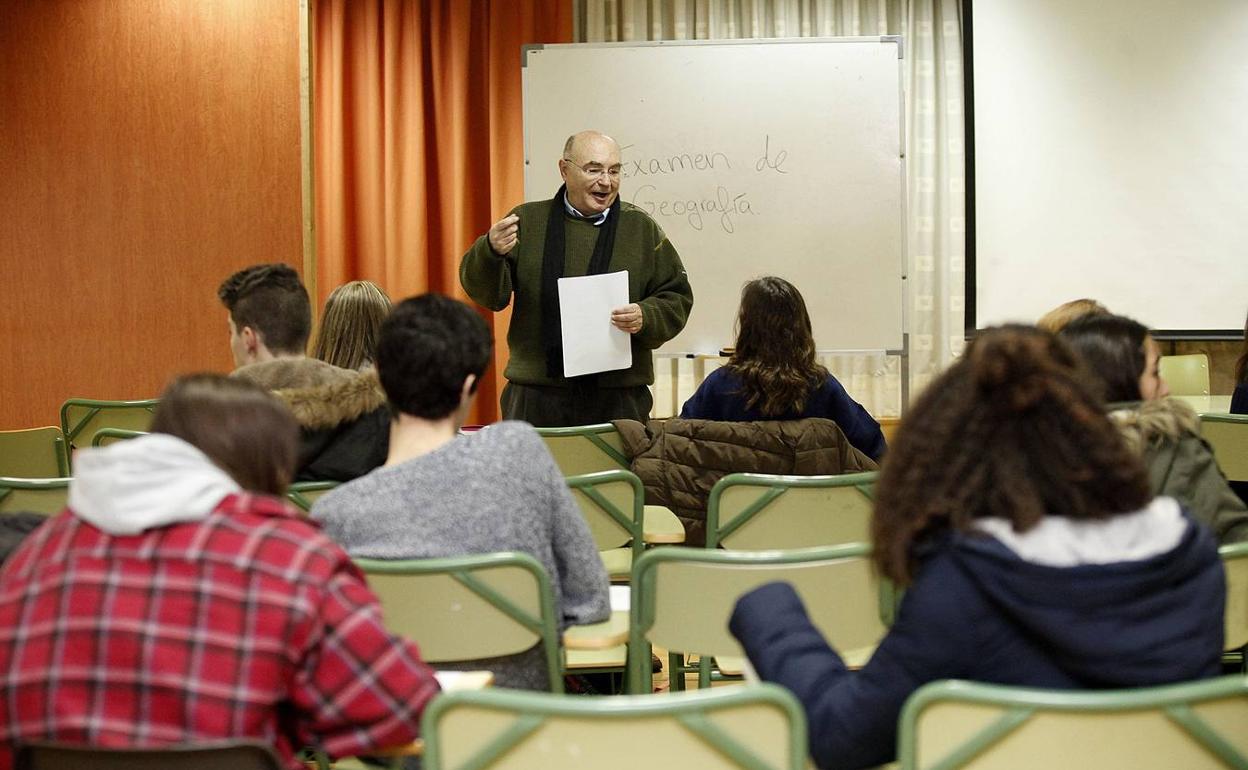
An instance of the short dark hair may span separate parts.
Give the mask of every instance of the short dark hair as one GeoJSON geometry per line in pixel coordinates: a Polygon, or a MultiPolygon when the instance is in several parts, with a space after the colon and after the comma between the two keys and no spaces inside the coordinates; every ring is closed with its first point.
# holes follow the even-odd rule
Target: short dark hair
{"type": "Polygon", "coordinates": [[[489,329],[483,319],[466,304],[436,293],[429,293],[407,299],[397,305],[382,325],[377,352],[376,365],[380,381],[394,411],[428,419],[440,419],[449,416],[459,407],[463,382],[468,375],[475,375],[474,391],[491,359],[493,344],[489,329]]]}
{"type": "Polygon", "coordinates": [[[196,447],[246,490],[272,495],[284,495],[296,471],[299,429],[294,417],[283,404],[267,391],[251,382],[218,374],[192,374],[175,379],[165,390],[153,417],[151,432],[176,436],[196,447]]]}
{"type": "Polygon", "coordinates": [[[1049,515],[1073,519],[1104,519],[1143,508],[1152,497],[1145,467],[1111,422],[1073,350],[1051,334],[1028,326],[1008,326],[984,330],[969,344],[963,356],[925,389],[904,419],[884,461],[876,487],[872,524],[873,556],[882,574],[902,585],[911,581],[922,546],[949,532],[973,529],[976,518],[1006,518],[1016,532],[1026,532],[1049,515]]]}
{"type": "Polygon", "coordinates": [[[1147,363],[1146,341],[1149,333],[1148,328],[1133,319],[1117,315],[1089,315],[1074,320],[1061,330],[1060,337],[1075,350],[1097,382],[1103,398],[1110,403],[1138,401],[1142,398],[1139,382],[1147,363]]]}
{"type": "Polygon", "coordinates": [[[234,273],[219,286],[218,295],[223,304],[229,311],[236,328],[250,327],[258,332],[264,345],[274,353],[305,353],[311,327],[311,309],[308,295],[297,272],[286,264],[273,263],[252,266],[234,273]]]}

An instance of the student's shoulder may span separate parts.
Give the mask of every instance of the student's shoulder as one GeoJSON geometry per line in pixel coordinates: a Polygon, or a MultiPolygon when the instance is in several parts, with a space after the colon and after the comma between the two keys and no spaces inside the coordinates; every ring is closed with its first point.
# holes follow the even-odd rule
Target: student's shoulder
{"type": "Polygon", "coordinates": [[[543,447],[544,443],[536,428],[526,422],[514,420],[504,420],[487,426],[464,437],[465,441],[478,452],[503,452],[543,447]]]}
{"type": "Polygon", "coordinates": [[[250,569],[278,574],[295,582],[318,581],[330,575],[349,559],[339,546],[325,534],[318,523],[305,517],[287,501],[279,498],[244,493],[227,498],[203,524],[211,531],[198,537],[204,552],[226,552],[236,559],[239,553],[248,552],[250,569]]]}
{"type": "Polygon", "coordinates": [[[322,494],[313,504],[309,512],[309,517],[316,522],[330,516],[355,509],[356,504],[371,497],[380,487],[380,478],[388,469],[383,466],[353,480],[344,482],[322,494]]]}

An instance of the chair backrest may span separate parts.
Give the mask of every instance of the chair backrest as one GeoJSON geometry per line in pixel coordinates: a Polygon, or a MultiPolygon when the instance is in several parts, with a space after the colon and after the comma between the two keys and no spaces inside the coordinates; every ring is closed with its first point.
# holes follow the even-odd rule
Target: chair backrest
{"type": "Polygon", "coordinates": [[[1248,543],[1235,543],[1222,546],[1219,550],[1224,565],[1227,587],[1227,594],[1225,608],[1225,649],[1229,650],[1242,648],[1248,644],[1248,543]]]}
{"type": "Polygon", "coordinates": [[[257,742],[247,741],[231,741],[220,743],[138,749],[105,748],[46,742],[29,743],[18,746],[15,752],[15,770],[282,770],[283,765],[270,746],[257,742]]]}
{"type": "Polygon", "coordinates": [[[884,619],[891,615],[892,596],[882,589],[870,562],[870,545],[854,544],[785,551],[726,551],[679,548],[664,548],[648,551],[634,564],[631,595],[629,675],[632,692],[649,692],[650,658],[640,653],[649,643],[674,652],[736,657],[745,654],[726,626],[739,596],[760,585],[777,580],[791,583],[802,598],[811,619],[841,654],[855,658],[874,647],[888,630],[884,619]]]}
{"type": "Polygon", "coordinates": [[[1248,415],[1228,414],[1200,414],[1201,435],[1211,446],[1219,466],[1228,479],[1234,481],[1248,481],[1248,415]]]}
{"type": "Polygon", "coordinates": [[[612,470],[569,477],[566,480],[573,497],[582,511],[598,549],[602,551],[628,546],[632,546],[634,558],[639,557],[644,547],[643,537],[644,491],[640,478],[626,470],[612,470]]]}
{"type": "Polygon", "coordinates": [[[65,477],[69,475],[68,448],[61,429],[54,425],[28,429],[0,431],[0,476],[31,478],[65,477]]]}
{"type": "Polygon", "coordinates": [[[902,770],[974,768],[978,770],[1033,770],[1059,768],[1066,770],[1205,770],[1248,767],[1248,677],[1232,676],[1193,683],[1115,691],[1053,691],[956,681],[935,682],[922,687],[907,700],[900,719],[899,763],[902,770]]]}
{"type": "Polygon", "coordinates": [[[97,430],[91,440],[91,446],[96,448],[110,445],[117,442],[129,440],[141,436],[148,435],[146,431],[129,430],[117,428],[102,428],[97,430]]]}
{"type": "Polygon", "coordinates": [[[155,399],[125,401],[70,398],[63,403],[61,409],[61,429],[70,445],[78,447],[89,446],[96,431],[102,428],[113,428],[137,431],[149,431],[152,416],[159,401],[155,399]]]}
{"type": "Polygon", "coordinates": [[[731,474],[720,479],[712,489],[708,501],[706,546],[738,550],[790,549],[822,545],[870,542],[870,525],[873,503],[873,490],[878,471],[843,475],[802,477],[761,474],[731,474]]]}
{"type": "Polygon", "coordinates": [[[336,481],[310,481],[293,483],[288,490],[287,497],[291,502],[305,513],[309,512],[313,504],[324,494],[340,484],[336,481]]]}
{"type": "Polygon", "coordinates": [[[395,561],[355,559],[381,603],[387,629],[416,641],[425,660],[431,663],[454,662],[522,653],[540,643],[544,647],[552,692],[563,692],[563,684],[553,594],[547,574],[541,564],[529,554],[511,552],[439,558],[395,561]]]}
{"type": "Polygon", "coordinates": [[[792,695],[778,686],[764,684],[658,696],[573,696],[500,690],[452,692],[432,701],[422,719],[425,770],[501,770],[512,768],[623,770],[673,767],[703,770],[798,770],[806,766],[806,734],[804,716],[792,695]]]}
{"type": "Polygon", "coordinates": [[[628,469],[630,465],[618,433],[611,423],[558,428],[537,428],[538,432],[565,476],[573,476],[609,470],[628,469]]]}
{"type": "Polygon", "coordinates": [[[1171,395],[1182,396],[1208,396],[1210,392],[1210,377],[1208,356],[1204,353],[1163,356],[1159,359],[1160,376],[1167,382],[1171,395]]]}
{"type": "Polygon", "coordinates": [[[69,477],[32,479],[8,477],[0,477],[0,514],[21,511],[53,515],[61,512],[67,506],[69,477]]]}

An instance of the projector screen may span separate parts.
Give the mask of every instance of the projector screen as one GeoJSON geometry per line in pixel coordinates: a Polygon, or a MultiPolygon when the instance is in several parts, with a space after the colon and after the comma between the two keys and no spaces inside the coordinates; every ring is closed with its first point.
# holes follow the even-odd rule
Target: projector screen
{"type": "Polygon", "coordinates": [[[1156,329],[1185,333],[1243,330],[1248,302],[1248,64],[1243,42],[1248,36],[1248,3],[1243,0],[1105,0],[980,0],[970,9],[974,223],[974,313],[967,323],[978,328],[1011,320],[1031,322],[1050,308],[1073,298],[1091,297],[1156,329]]]}

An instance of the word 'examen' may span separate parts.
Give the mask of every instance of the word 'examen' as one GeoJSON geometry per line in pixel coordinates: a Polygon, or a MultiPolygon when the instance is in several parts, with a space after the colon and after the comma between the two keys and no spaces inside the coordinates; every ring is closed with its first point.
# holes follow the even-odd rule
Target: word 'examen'
{"type": "MultiPolygon", "coordinates": [[[[736,231],[736,217],[758,215],[749,197],[749,191],[732,191],[730,182],[724,179],[723,172],[734,170],[734,164],[728,153],[718,150],[705,150],[661,155],[629,157],[635,145],[623,145],[621,177],[641,182],[632,191],[630,201],[654,216],[684,218],[693,229],[701,231],[709,220],[718,224],[723,231],[730,234],[736,231]],[[659,187],[664,180],[680,176],[708,174],[717,174],[714,190],[690,193],[666,192],[659,187]]],[[[761,154],[750,158],[751,163],[735,165],[753,176],[760,174],[787,174],[788,151],[775,146],[769,135],[764,135],[761,154]]]]}

